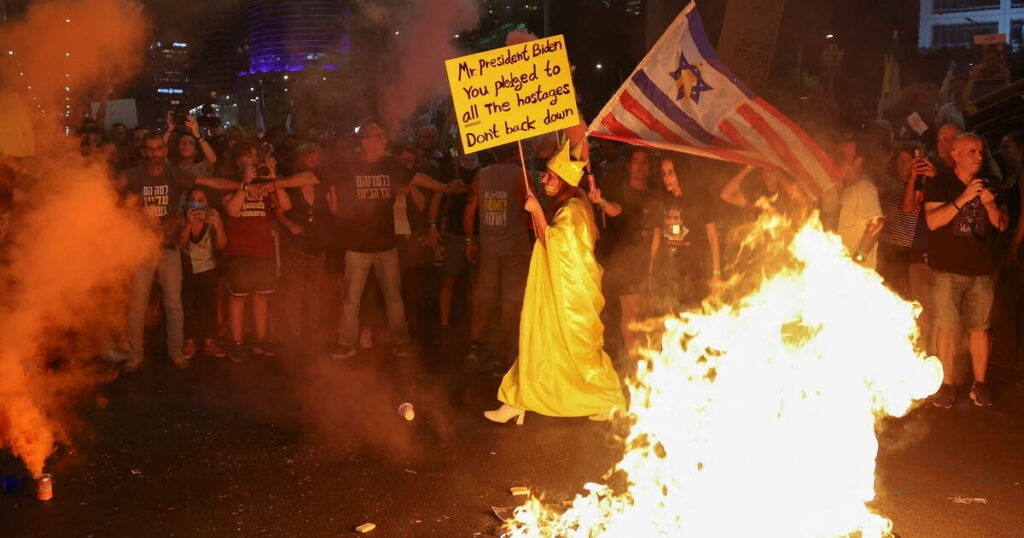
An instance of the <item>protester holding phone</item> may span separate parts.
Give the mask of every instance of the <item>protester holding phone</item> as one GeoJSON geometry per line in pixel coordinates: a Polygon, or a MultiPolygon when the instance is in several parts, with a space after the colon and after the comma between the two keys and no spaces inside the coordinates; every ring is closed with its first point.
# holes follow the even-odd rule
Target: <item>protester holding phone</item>
{"type": "Polygon", "coordinates": [[[291,200],[284,188],[278,188],[275,160],[271,157],[262,159],[259,146],[248,142],[239,142],[231,149],[232,160],[243,186],[240,190],[226,196],[223,201],[223,207],[229,218],[227,224],[228,243],[224,251],[226,257],[225,270],[229,293],[229,318],[232,340],[228,353],[233,362],[244,361],[246,353],[242,346],[246,304],[251,300],[254,336],[248,351],[258,355],[276,356],[278,347],[267,339],[268,297],[274,293],[277,279],[275,258],[276,254],[272,225],[272,212],[276,207],[288,212],[291,208],[291,200]]]}
{"type": "Polygon", "coordinates": [[[182,354],[186,361],[192,358],[197,352],[197,341],[201,338],[203,343],[202,354],[221,358],[225,353],[216,345],[217,323],[216,316],[219,279],[220,275],[217,253],[227,245],[227,238],[220,214],[211,206],[207,193],[201,188],[193,188],[188,194],[186,209],[186,224],[182,232],[179,244],[184,254],[182,295],[184,311],[184,342],[182,354]]]}
{"type": "MultiPolygon", "coordinates": [[[[175,165],[196,175],[212,175],[217,159],[216,153],[208,141],[201,135],[199,123],[194,117],[185,115],[183,121],[184,132],[179,133],[177,139],[173,145],[176,150],[175,165]]],[[[173,113],[167,112],[167,128],[164,135],[167,143],[178,126],[173,113]]]]}
{"type": "Polygon", "coordinates": [[[883,183],[884,191],[882,195],[883,213],[885,224],[879,242],[878,254],[879,260],[878,271],[888,285],[907,300],[918,300],[924,306],[927,302],[927,269],[924,263],[924,251],[915,247],[926,181],[935,176],[935,168],[924,154],[922,146],[912,142],[906,142],[897,146],[889,158],[886,170],[886,179],[883,183]]]}

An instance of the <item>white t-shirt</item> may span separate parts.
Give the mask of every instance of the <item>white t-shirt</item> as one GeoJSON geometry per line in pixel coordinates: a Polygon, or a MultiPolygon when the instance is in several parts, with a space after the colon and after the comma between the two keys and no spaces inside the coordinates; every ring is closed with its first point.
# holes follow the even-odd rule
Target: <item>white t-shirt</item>
{"type": "MultiPolygon", "coordinates": [[[[842,239],[844,245],[852,254],[856,250],[863,236],[866,225],[873,218],[882,217],[882,213],[877,189],[866,176],[859,181],[844,188],[840,201],[840,210],[837,230],[842,239]]],[[[866,256],[865,267],[877,268],[877,243],[866,256]]]]}

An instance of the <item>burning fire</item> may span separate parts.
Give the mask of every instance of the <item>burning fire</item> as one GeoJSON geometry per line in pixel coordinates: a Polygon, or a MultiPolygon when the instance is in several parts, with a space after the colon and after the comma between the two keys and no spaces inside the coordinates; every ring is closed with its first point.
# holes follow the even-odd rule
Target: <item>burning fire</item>
{"type": "Polygon", "coordinates": [[[564,513],[533,498],[505,523],[507,536],[556,537],[623,536],[769,537],[886,536],[892,523],[866,506],[875,496],[876,419],[904,415],[915,401],[933,393],[941,382],[941,364],[915,350],[917,307],[889,292],[875,273],[856,264],[844,254],[839,237],[824,232],[814,217],[795,232],[788,219],[768,214],[744,244],[744,253],[757,261],[764,274],[746,295],[727,305],[665,321],[661,351],[646,351],[630,387],[631,401],[627,415],[632,424],[622,459],[608,475],[617,486],[588,483],[564,513]]]}

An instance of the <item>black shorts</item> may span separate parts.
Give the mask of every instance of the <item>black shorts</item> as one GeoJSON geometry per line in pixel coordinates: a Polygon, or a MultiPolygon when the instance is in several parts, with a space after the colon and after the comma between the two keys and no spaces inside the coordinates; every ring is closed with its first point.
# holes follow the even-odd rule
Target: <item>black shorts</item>
{"type": "Polygon", "coordinates": [[[270,294],[275,291],[276,275],[276,264],[274,258],[268,258],[240,255],[228,257],[226,264],[226,279],[230,294],[237,297],[244,297],[254,293],[261,294],[270,294]]]}

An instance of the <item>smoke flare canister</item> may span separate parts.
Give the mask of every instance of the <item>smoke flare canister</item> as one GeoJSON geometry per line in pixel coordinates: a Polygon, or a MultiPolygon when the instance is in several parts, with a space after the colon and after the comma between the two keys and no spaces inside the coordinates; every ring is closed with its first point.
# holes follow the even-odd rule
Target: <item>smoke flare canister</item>
{"type": "Polygon", "coordinates": [[[50,501],[53,497],[52,478],[50,474],[44,474],[36,479],[36,498],[40,501],[50,501]]]}
{"type": "Polygon", "coordinates": [[[411,403],[406,402],[406,403],[401,404],[398,410],[400,415],[407,421],[412,421],[415,417],[415,411],[411,403]]]}

